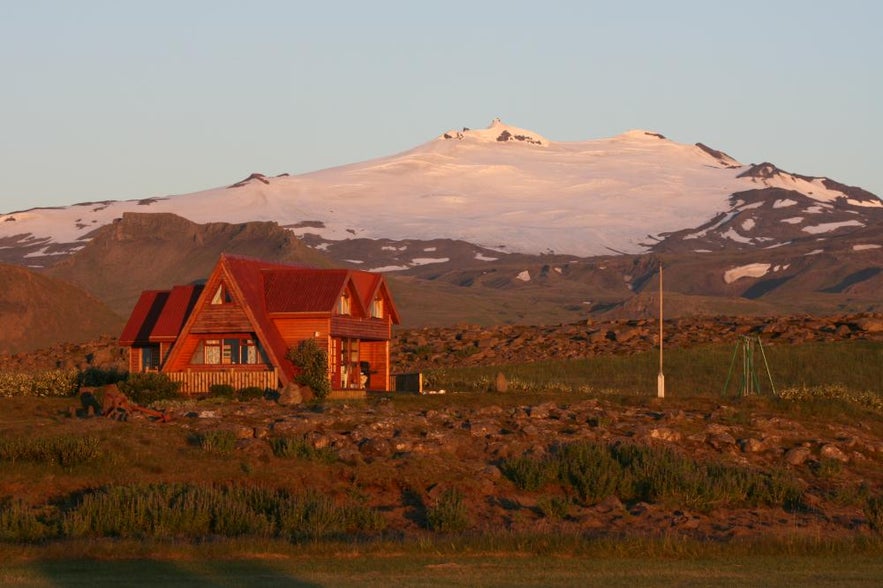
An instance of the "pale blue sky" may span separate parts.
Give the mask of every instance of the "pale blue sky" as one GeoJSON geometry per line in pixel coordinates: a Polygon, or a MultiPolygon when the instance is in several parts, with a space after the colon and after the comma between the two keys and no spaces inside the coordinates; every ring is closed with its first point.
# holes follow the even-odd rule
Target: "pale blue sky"
{"type": "Polygon", "coordinates": [[[770,161],[791,172],[827,176],[883,195],[883,165],[878,164],[883,127],[883,1],[610,1],[400,2],[188,1],[0,0],[0,211],[108,199],[127,199],[189,192],[231,183],[254,171],[299,173],[391,154],[414,147],[453,127],[484,127],[496,116],[557,141],[609,137],[634,128],[652,129],[682,143],[704,142],[746,163],[770,161]]]}

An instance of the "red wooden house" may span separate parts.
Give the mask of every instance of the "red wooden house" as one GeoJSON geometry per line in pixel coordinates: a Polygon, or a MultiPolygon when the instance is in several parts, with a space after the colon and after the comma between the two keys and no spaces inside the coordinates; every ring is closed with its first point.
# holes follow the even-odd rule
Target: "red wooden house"
{"type": "Polygon", "coordinates": [[[330,381],[333,389],[361,389],[385,391],[390,389],[390,344],[392,324],[399,324],[399,317],[382,274],[342,269],[317,269],[223,254],[204,285],[176,286],[168,291],[143,291],[120,337],[120,344],[129,348],[129,372],[158,371],[182,383],[182,392],[189,394],[206,392],[212,384],[228,384],[238,389],[251,386],[274,389],[287,385],[296,375],[297,369],[286,357],[288,350],[309,337],[328,353],[330,381]]]}

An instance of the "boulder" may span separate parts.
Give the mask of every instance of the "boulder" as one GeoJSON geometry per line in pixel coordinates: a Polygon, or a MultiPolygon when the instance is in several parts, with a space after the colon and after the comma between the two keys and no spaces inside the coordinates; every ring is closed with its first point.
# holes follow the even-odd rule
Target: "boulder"
{"type": "Polygon", "coordinates": [[[788,450],[784,456],[784,460],[791,465],[800,465],[806,462],[811,457],[812,453],[809,447],[799,446],[788,450]]]}

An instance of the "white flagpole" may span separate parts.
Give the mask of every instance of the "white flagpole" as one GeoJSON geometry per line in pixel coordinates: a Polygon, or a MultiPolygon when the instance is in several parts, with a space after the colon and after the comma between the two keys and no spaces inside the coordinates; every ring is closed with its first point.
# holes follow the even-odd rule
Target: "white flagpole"
{"type": "Polygon", "coordinates": [[[664,398],[665,394],[665,385],[663,369],[663,268],[660,262],[659,271],[659,357],[659,370],[657,382],[657,394],[658,398],[664,398]]]}

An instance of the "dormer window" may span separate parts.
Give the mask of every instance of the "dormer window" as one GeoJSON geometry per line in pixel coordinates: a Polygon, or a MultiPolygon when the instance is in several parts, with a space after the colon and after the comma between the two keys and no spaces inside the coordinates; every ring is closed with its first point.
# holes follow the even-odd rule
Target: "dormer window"
{"type": "Polygon", "coordinates": [[[351,310],[350,297],[348,292],[344,292],[341,296],[338,301],[338,306],[337,310],[339,315],[351,315],[351,310]]]}
{"type": "Polygon", "coordinates": [[[228,290],[223,283],[218,286],[216,291],[211,300],[211,304],[215,305],[228,304],[232,303],[232,299],[228,290]]]}
{"type": "Polygon", "coordinates": [[[370,307],[370,316],[373,318],[383,318],[383,300],[381,296],[376,296],[372,301],[370,307]]]}

